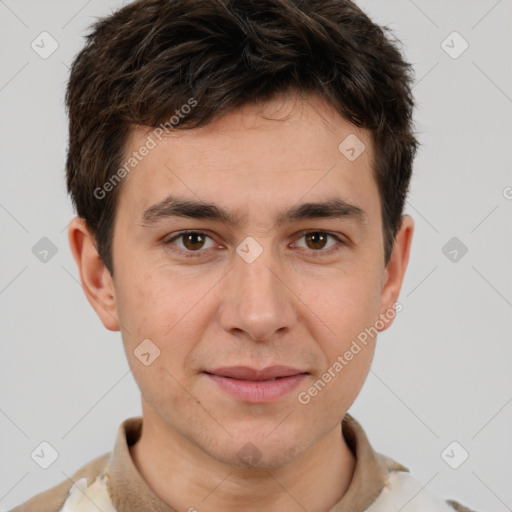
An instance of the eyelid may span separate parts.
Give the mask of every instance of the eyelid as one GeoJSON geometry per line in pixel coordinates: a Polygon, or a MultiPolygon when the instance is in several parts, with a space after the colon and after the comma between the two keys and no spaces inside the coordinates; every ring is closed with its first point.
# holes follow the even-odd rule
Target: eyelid
{"type": "Polygon", "coordinates": [[[350,245],[343,237],[336,233],[333,233],[329,231],[318,229],[309,229],[298,233],[297,240],[301,239],[306,235],[314,233],[321,233],[336,240],[337,243],[327,249],[322,249],[316,250],[300,248],[315,256],[329,255],[334,252],[340,251],[340,246],[350,245]]]}
{"type": "MultiPolygon", "coordinates": [[[[213,241],[214,241],[213,237],[207,231],[201,230],[185,230],[172,234],[172,236],[165,236],[162,240],[165,245],[169,245],[179,238],[188,234],[196,234],[203,235],[213,241]]],[[[181,251],[189,253],[197,253],[204,252],[206,249],[200,249],[196,251],[186,250],[179,248],[177,248],[181,251]]]]}

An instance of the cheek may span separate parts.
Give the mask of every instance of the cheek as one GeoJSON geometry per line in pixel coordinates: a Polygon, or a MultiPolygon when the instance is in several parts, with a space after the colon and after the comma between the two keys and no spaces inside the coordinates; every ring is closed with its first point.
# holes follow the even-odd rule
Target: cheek
{"type": "Polygon", "coordinates": [[[183,390],[180,384],[184,382],[186,360],[197,338],[190,320],[194,311],[189,303],[196,297],[185,294],[177,287],[170,287],[167,280],[155,273],[142,273],[124,281],[120,293],[121,301],[118,305],[119,315],[122,327],[122,336],[125,352],[134,377],[145,400],[156,408],[165,406],[171,409],[181,408],[189,397],[183,390]]]}
{"type": "Polygon", "coordinates": [[[118,311],[126,331],[147,337],[154,337],[159,339],[173,328],[186,314],[189,302],[194,299],[179,284],[179,280],[172,280],[163,274],[156,272],[138,273],[136,264],[121,279],[123,284],[119,291],[118,311]]]}
{"type": "Polygon", "coordinates": [[[317,324],[322,330],[317,332],[320,339],[332,340],[328,344],[334,348],[342,348],[366,328],[372,325],[378,317],[380,309],[380,299],[381,275],[375,271],[358,271],[354,270],[341,273],[329,279],[323,279],[321,289],[316,285],[319,283],[303,282],[303,288],[302,299],[309,307],[311,311],[311,325],[317,324]]]}
{"type": "Polygon", "coordinates": [[[323,355],[322,366],[315,378],[327,382],[324,388],[322,382],[317,385],[319,397],[315,401],[319,415],[325,410],[343,411],[348,409],[357,396],[368,374],[375,350],[375,338],[367,334],[378,318],[380,305],[380,274],[367,268],[361,270],[354,268],[338,274],[329,280],[323,280],[324,285],[320,291],[309,283],[311,292],[304,296],[304,302],[312,307],[309,319],[309,328],[323,355]]]}
{"type": "MultiPolygon", "coordinates": [[[[369,334],[379,314],[380,296],[378,292],[378,279],[374,276],[362,276],[358,279],[350,280],[339,280],[323,290],[322,294],[312,293],[306,303],[316,305],[311,308],[314,312],[310,316],[310,331],[317,341],[319,350],[323,356],[321,365],[309,389],[304,391],[311,400],[311,409],[322,418],[336,411],[347,411],[358,395],[368,374],[375,350],[375,337],[369,334]]],[[[334,417],[335,422],[340,418],[334,417]]]]}
{"type": "MultiPolygon", "coordinates": [[[[127,355],[133,360],[133,352],[143,340],[149,339],[159,348],[160,354],[153,364],[158,370],[158,378],[171,378],[165,372],[164,367],[180,380],[185,374],[189,356],[199,341],[208,324],[212,321],[212,315],[215,310],[212,306],[210,290],[214,283],[208,279],[195,282],[181,280],[178,275],[170,277],[168,271],[156,271],[137,274],[130,279],[122,275],[120,280],[123,284],[119,291],[118,313],[122,328],[123,341],[127,355]]],[[[138,369],[139,363],[134,360],[134,366],[138,369]]],[[[156,378],[153,371],[151,379],[156,378]]]]}

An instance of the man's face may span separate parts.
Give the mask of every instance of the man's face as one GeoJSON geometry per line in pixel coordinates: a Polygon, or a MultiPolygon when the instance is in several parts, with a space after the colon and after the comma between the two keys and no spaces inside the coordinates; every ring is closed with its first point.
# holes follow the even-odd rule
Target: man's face
{"type": "MultiPolygon", "coordinates": [[[[118,199],[113,244],[115,311],[121,330],[128,361],[142,393],[145,421],[156,423],[217,460],[238,464],[243,450],[254,450],[256,466],[278,466],[291,462],[335,429],[358,394],[369,370],[375,346],[372,338],[340,369],[335,364],[351,347],[354,340],[391,308],[393,300],[382,292],[386,271],[384,264],[381,207],[377,185],[371,169],[372,146],[367,132],[356,129],[313,95],[305,102],[289,96],[265,103],[263,110],[251,104],[199,129],[177,130],[160,141],[125,179],[118,199]],[[247,382],[236,392],[229,391],[233,379],[208,375],[221,367],[243,366],[259,370],[278,365],[290,367],[307,374],[287,380],[291,389],[277,393],[276,384],[247,382]],[[170,197],[184,201],[208,203],[234,217],[233,225],[221,218],[198,218],[197,209],[189,208],[189,215],[162,215],[162,208],[147,210],[170,197]],[[352,162],[337,147],[353,133],[366,145],[366,150],[352,162]],[[335,201],[347,203],[333,215],[322,216],[322,207],[305,209],[302,215],[281,217],[307,203],[327,203],[335,201]],[[331,380],[313,392],[309,389],[331,368],[331,380]],[[147,339],[142,361],[152,360],[157,346],[161,354],[149,365],[141,363],[139,344],[147,339]],[[181,236],[185,230],[196,233],[181,236]]],[[[126,152],[127,157],[147,142],[147,126],[133,130],[126,152]]]]}

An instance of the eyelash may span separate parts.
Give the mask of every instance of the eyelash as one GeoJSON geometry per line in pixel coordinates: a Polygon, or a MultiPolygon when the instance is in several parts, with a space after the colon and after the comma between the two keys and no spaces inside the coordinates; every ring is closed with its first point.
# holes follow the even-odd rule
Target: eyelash
{"type": "MultiPolygon", "coordinates": [[[[348,244],[338,236],[330,232],[317,230],[302,232],[299,239],[310,234],[323,234],[335,239],[338,245],[333,246],[326,250],[322,249],[316,250],[308,250],[309,253],[315,257],[319,257],[332,254],[342,249],[340,247],[348,244]]],[[[213,238],[206,233],[201,231],[190,230],[192,231],[184,231],[180,232],[169,239],[164,239],[163,242],[166,246],[172,246],[174,241],[189,234],[199,234],[211,239],[213,238]]],[[[170,248],[174,252],[180,253],[188,258],[193,258],[200,257],[207,249],[201,249],[194,251],[174,247],[170,248]]]]}

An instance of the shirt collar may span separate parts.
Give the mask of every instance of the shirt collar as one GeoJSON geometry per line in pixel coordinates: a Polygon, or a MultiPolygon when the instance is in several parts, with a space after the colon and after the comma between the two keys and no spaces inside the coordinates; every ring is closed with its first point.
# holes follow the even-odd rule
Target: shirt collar
{"type": "MultiPolygon", "coordinates": [[[[393,470],[404,471],[410,471],[408,469],[392,459],[375,451],[370,444],[362,426],[347,412],[341,424],[343,436],[356,459],[355,470],[350,484],[344,496],[327,512],[363,512],[379,495],[388,482],[389,472],[393,470]]],[[[127,419],[119,426],[113,451],[109,463],[108,476],[108,487],[113,504],[118,512],[130,512],[136,510],[144,510],[152,512],[176,512],[153,492],[136,468],[130,455],[129,446],[133,445],[141,436],[143,417],[132,417],[127,419]]]]}

